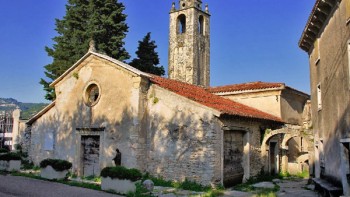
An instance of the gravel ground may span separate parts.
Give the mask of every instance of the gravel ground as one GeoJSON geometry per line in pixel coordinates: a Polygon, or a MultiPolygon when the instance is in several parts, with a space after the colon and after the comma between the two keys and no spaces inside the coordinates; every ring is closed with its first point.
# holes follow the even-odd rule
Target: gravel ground
{"type": "Polygon", "coordinates": [[[94,190],[70,186],[58,183],[27,178],[25,177],[21,177],[8,175],[6,176],[0,175],[0,196],[3,197],[83,197],[87,196],[100,197],[121,197],[121,196],[94,190]]]}

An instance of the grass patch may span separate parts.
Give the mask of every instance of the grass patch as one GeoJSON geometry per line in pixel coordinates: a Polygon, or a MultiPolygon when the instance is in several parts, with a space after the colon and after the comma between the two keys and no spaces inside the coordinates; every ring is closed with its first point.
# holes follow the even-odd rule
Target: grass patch
{"type": "Polygon", "coordinates": [[[195,182],[185,179],[186,180],[182,182],[170,181],[165,180],[161,177],[156,177],[152,176],[147,173],[142,177],[142,182],[147,179],[152,180],[155,186],[170,187],[174,187],[172,188],[187,190],[199,192],[207,192],[211,190],[211,187],[207,186],[204,186],[195,182]]]}
{"type": "Polygon", "coordinates": [[[62,183],[63,184],[72,186],[85,188],[95,190],[101,191],[100,185],[95,184],[91,183],[81,182],[74,181],[62,180],[58,180],[54,182],[62,183]]]}
{"type": "Polygon", "coordinates": [[[134,192],[128,192],[126,196],[129,197],[153,197],[153,196],[147,189],[143,187],[141,183],[136,183],[136,191],[134,192]]]}
{"type": "Polygon", "coordinates": [[[309,171],[305,171],[305,170],[301,172],[296,174],[295,176],[299,178],[305,179],[309,178],[309,171]]]}
{"type": "Polygon", "coordinates": [[[206,197],[214,197],[223,196],[224,194],[224,190],[220,189],[213,189],[207,192],[202,196],[206,197]]]}
{"type": "Polygon", "coordinates": [[[276,192],[270,191],[263,191],[265,192],[258,193],[257,196],[260,197],[276,197],[278,196],[274,193],[276,192]]]}
{"type": "Polygon", "coordinates": [[[286,179],[284,178],[289,177],[291,176],[287,173],[275,175],[268,175],[261,173],[260,174],[247,180],[245,183],[239,184],[235,186],[234,185],[234,190],[236,190],[246,192],[251,192],[257,194],[257,196],[262,197],[272,197],[276,196],[275,192],[279,191],[279,188],[281,188],[277,185],[275,185],[275,187],[271,189],[265,188],[256,188],[252,186],[253,184],[261,182],[272,182],[273,179],[286,179]]]}
{"type": "Polygon", "coordinates": [[[152,176],[147,173],[142,177],[142,182],[148,179],[153,181],[154,185],[156,186],[169,187],[173,187],[173,183],[174,182],[165,180],[161,177],[156,177],[152,176]]]}
{"type": "Polygon", "coordinates": [[[41,177],[41,176],[35,173],[30,173],[14,172],[9,173],[13,176],[20,176],[30,178],[41,180],[48,180],[41,177]]]}
{"type": "Polygon", "coordinates": [[[101,180],[101,177],[97,176],[95,176],[91,175],[93,176],[82,177],[83,180],[86,180],[95,182],[99,182],[100,184],[101,180]]]}

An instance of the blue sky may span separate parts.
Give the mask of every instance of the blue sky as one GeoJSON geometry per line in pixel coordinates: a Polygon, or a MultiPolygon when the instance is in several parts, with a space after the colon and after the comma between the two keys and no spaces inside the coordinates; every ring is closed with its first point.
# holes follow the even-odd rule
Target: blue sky
{"type": "MultiPolygon", "coordinates": [[[[312,8],[315,0],[203,0],[203,4],[208,3],[211,15],[211,86],[215,86],[254,81],[283,82],[292,87],[300,90],[309,93],[309,74],[308,57],[306,53],[298,48],[298,42],[312,8]]],[[[52,38],[56,35],[55,26],[55,18],[62,18],[65,13],[66,0],[0,0],[0,66],[1,70],[0,85],[0,97],[11,97],[23,102],[49,102],[44,99],[45,93],[39,83],[40,78],[44,77],[44,66],[53,60],[47,56],[44,47],[53,45],[52,38]]],[[[126,6],[127,22],[130,28],[126,40],[126,50],[134,57],[138,42],[150,31],[158,46],[157,50],[160,56],[160,62],[167,69],[169,13],[173,1],[178,5],[178,0],[119,0],[126,6]]]]}

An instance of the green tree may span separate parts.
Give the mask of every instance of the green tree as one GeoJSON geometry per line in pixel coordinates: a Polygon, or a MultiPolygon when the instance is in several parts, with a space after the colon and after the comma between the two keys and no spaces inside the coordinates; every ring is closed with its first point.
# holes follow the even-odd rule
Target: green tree
{"type": "Polygon", "coordinates": [[[144,72],[151,73],[151,74],[160,75],[160,76],[165,74],[164,67],[162,66],[156,66],[159,64],[159,60],[158,53],[154,50],[158,47],[157,46],[154,40],[151,40],[151,33],[149,32],[143,39],[142,41],[139,41],[139,45],[137,50],[136,52],[137,56],[138,57],[133,59],[130,63],[130,65],[144,72]]]}
{"type": "Polygon", "coordinates": [[[54,44],[52,48],[48,47],[45,48],[49,56],[53,58],[53,62],[45,66],[45,75],[50,80],[41,79],[40,84],[44,85],[44,90],[47,92],[45,98],[49,100],[55,100],[55,93],[53,88],[49,87],[49,84],[54,80],[61,75],[87,52],[89,47],[89,42],[91,39],[95,41],[95,47],[97,51],[119,60],[123,61],[131,57],[130,56],[124,47],[124,39],[128,31],[128,27],[125,21],[127,16],[123,12],[125,9],[124,5],[116,0],[68,0],[66,7],[66,15],[61,19],[56,19],[56,30],[59,35],[53,38],[54,44]]]}

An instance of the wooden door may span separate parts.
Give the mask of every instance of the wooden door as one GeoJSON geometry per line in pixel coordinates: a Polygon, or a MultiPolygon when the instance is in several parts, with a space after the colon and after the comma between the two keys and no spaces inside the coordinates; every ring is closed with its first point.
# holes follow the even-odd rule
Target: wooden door
{"type": "Polygon", "coordinates": [[[225,131],[224,136],[224,185],[225,187],[229,187],[242,182],[244,174],[244,169],[242,165],[243,159],[243,137],[244,133],[241,131],[225,131]]]}
{"type": "Polygon", "coordinates": [[[100,137],[98,136],[82,136],[81,142],[82,144],[82,153],[83,167],[83,176],[99,176],[100,171],[99,160],[100,141],[100,137]]]}

